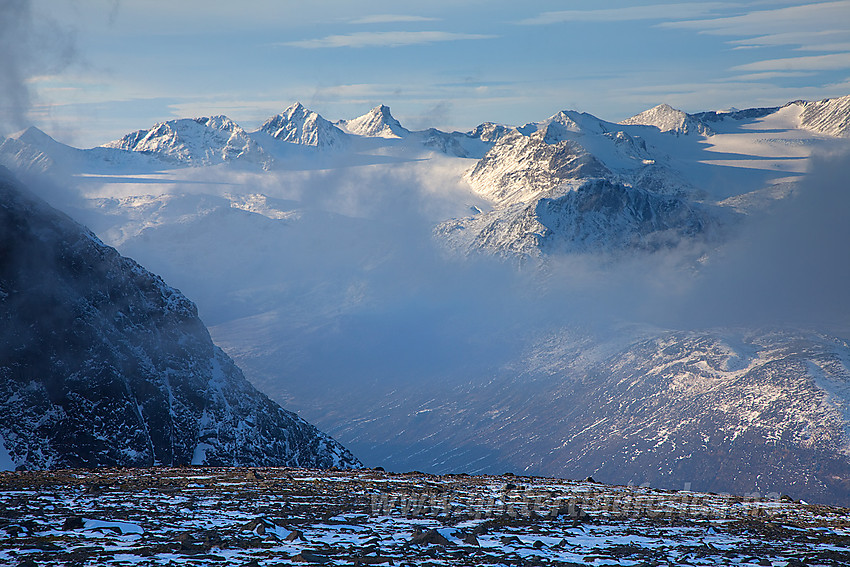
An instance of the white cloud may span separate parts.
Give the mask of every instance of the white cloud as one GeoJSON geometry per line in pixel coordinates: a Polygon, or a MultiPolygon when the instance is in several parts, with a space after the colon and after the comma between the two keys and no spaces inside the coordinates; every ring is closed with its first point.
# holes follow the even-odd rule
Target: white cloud
{"type": "Polygon", "coordinates": [[[764,60],[733,67],[733,70],[744,71],[788,71],[792,70],[805,71],[813,71],[818,70],[822,71],[833,70],[850,69],[850,52],[822,55],[798,57],[764,60]]]}
{"type": "Polygon", "coordinates": [[[808,45],[804,45],[797,48],[797,51],[825,51],[829,52],[844,51],[850,51],[850,42],[841,42],[839,43],[816,44],[808,45]]]}
{"type": "Polygon", "coordinates": [[[340,35],[332,35],[321,38],[282,43],[278,45],[284,45],[310,49],[351,47],[355,48],[370,47],[394,47],[452,41],[489,39],[497,37],[493,35],[469,34],[435,31],[391,31],[389,32],[362,32],[340,35]]]}
{"type": "Polygon", "coordinates": [[[846,38],[850,38],[850,30],[824,30],[820,31],[800,31],[780,33],[759,36],[757,37],[732,40],[728,42],[733,45],[737,45],[742,48],[797,45],[805,47],[814,43],[828,41],[832,42],[846,38]]]}
{"type": "Polygon", "coordinates": [[[850,16],[850,0],[842,0],[833,2],[812,3],[768,10],[751,11],[745,14],[734,16],[682,21],[670,21],[659,24],[663,27],[693,29],[709,34],[738,36],[771,36],[773,45],[797,44],[805,40],[807,34],[817,34],[833,28],[837,22],[846,22],[850,16]],[[784,38],[788,43],[776,42],[784,38]]]}
{"type": "MultiPolygon", "coordinates": [[[[754,73],[734,76],[734,80],[739,81],[760,81],[768,79],[781,78],[801,77],[810,76],[815,74],[811,72],[793,71],[768,71],[766,72],[754,73]]],[[[721,79],[727,81],[731,79],[721,79]]]]}
{"type": "Polygon", "coordinates": [[[409,15],[380,14],[376,14],[355,19],[350,21],[351,24],[373,24],[390,23],[413,22],[418,22],[437,21],[437,18],[409,15]]]}
{"type": "Polygon", "coordinates": [[[665,20],[698,17],[729,5],[728,3],[718,2],[694,2],[690,3],[661,4],[611,9],[579,10],[569,10],[545,12],[535,17],[526,19],[518,23],[526,25],[542,25],[569,22],[599,22],[649,20],[654,19],[665,20]]]}

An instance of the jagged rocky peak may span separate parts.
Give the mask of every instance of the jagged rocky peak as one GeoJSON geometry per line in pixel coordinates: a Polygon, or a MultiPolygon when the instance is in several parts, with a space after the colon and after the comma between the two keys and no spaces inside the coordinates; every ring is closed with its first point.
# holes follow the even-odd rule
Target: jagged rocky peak
{"type": "Polygon", "coordinates": [[[163,160],[189,166],[202,166],[237,160],[242,160],[260,163],[265,165],[269,163],[270,159],[239,125],[225,115],[179,119],[159,123],[150,129],[133,132],[120,139],[103,145],[105,147],[152,154],[163,160]]]}
{"type": "Polygon", "coordinates": [[[603,134],[609,131],[602,120],[588,113],[565,110],[559,112],[545,120],[540,122],[529,123],[516,129],[522,134],[529,136],[537,135],[550,144],[569,139],[573,139],[585,134],[603,134]]]}
{"type": "Polygon", "coordinates": [[[640,125],[655,126],[662,132],[670,132],[676,134],[707,134],[711,132],[701,121],[686,113],[667,104],[661,104],[620,122],[623,125],[640,125]]]}
{"type": "Polygon", "coordinates": [[[213,343],[191,300],[133,261],[102,243],[95,235],[22,188],[5,169],[0,170],[0,304],[0,460],[7,467],[30,469],[75,467],[167,465],[357,467],[360,463],[345,448],[294,414],[281,408],[251,385],[231,359],[213,343]]]}
{"type": "Polygon", "coordinates": [[[539,125],[538,130],[530,135],[540,137],[546,144],[555,144],[562,141],[573,138],[578,134],[582,132],[581,126],[570,116],[565,112],[562,111],[539,125]]]}
{"type": "Polygon", "coordinates": [[[800,116],[800,126],[805,129],[836,137],[850,137],[850,94],[839,98],[829,99],[819,101],[798,103],[803,107],[800,116]]]}
{"type": "Polygon", "coordinates": [[[572,132],[584,132],[603,133],[608,131],[600,119],[593,115],[588,113],[568,110],[563,110],[548,119],[543,123],[548,125],[553,123],[561,125],[568,130],[572,132]]]}
{"type": "Polygon", "coordinates": [[[506,134],[495,144],[466,176],[466,180],[477,193],[501,206],[530,201],[570,181],[609,176],[611,172],[600,161],[577,142],[569,140],[550,143],[545,141],[545,133],[541,131],[531,136],[526,136],[514,131],[506,134]]]}
{"type": "Polygon", "coordinates": [[[369,137],[394,138],[403,138],[410,134],[392,115],[388,106],[382,104],[377,106],[364,115],[351,120],[340,121],[340,125],[352,134],[369,137]]]}
{"type": "Polygon", "coordinates": [[[538,198],[527,203],[519,202],[508,207],[470,218],[446,221],[437,227],[436,234],[444,238],[449,247],[465,254],[482,250],[502,256],[519,258],[540,257],[554,253],[609,253],[627,249],[651,252],[676,246],[689,239],[706,237],[716,222],[708,212],[678,196],[663,195],[604,179],[591,179],[577,185],[570,184],[574,189],[548,197],[538,198]]]}
{"type": "Polygon", "coordinates": [[[288,107],[281,113],[270,118],[258,129],[276,139],[285,142],[322,148],[341,147],[345,144],[346,134],[333,124],[317,113],[303,106],[299,101],[288,107]]]}
{"type": "Polygon", "coordinates": [[[515,131],[515,129],[505,125],[489,122],[481,123],[468,133],[469,137],[478,138],[485,142],[495,142],[511,131],[515,131]]]}

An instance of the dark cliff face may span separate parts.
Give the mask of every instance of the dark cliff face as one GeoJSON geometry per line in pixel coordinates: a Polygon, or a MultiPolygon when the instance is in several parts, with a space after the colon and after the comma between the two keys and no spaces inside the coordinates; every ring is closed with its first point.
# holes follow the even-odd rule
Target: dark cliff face
{"type": "Polygon", "coordinates": [[[92,233],[21,188],[6,170],[0,170],[0,411],[0,438],[14,465],[24,468],[115,465],[134,466],[199,464],[220,465],[339,467],[358,466],[359,462],[339,444],[253,388],[228,356],[213,344],[191,301],[153,274],[98,240],[92,233]]]}

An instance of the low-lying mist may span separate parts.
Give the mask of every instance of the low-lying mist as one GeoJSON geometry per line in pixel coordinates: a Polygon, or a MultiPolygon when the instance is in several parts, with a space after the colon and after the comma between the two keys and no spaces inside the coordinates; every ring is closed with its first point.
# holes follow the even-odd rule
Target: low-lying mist
{"type": "MultiPolygon", "coordinates": [[[[400,381],[449,379],[458,374],[486,373],[512,360],[529,344],[554,329],[571,328],[602,337],[629,324],[684,330],[728,326],[824,326],[844,332],[850,309],[845,291],[850,280],[847,246],[850,227],[844,218],[850,199],[844,180],[850,167],[848,154],[818,157],[794,194],[768,211],[729,229],[730,239],[712,249],[700,242],[683,242],[679,247],[655,252],[579,254],[520,262],[482,254],[462,257],[444,247],[431,232],[436,221],[449,215],[460,216],[483,204],[457,181],[462,168],[452,159],[437,167],[421,162],[261,175],[233,172],[221,188],[195,184],[190,187],[197,199],[214,191],[221,198],[195,214],[168,215],[170,203],[162,204],[162,222],[125,241],[120,248],[196,300],[215,337],[267,388],[282,394],[296,385],[378,382],[389,388],[400,381]],[[265,194],[267,206],[288,212],[279,219],[235,208],[228,202],[236,192],[265,194]]],[[[167,191],[185,193],[187,185],[175,183],[167,191]]]]}

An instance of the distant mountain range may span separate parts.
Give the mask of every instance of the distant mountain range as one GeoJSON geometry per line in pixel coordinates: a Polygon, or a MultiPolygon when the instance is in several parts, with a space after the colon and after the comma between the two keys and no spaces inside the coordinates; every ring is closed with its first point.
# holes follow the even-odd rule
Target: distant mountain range
{"type": "MultiPolygon", "coordinates": [[[[850,96],[815,102],[795,101],[778,107],[687,113],[662,104],[616,124],[570,109],[519,127],[487,121],[467,132],[408,131],[383,104],[355,119],[331,121],[297,103],[248,132],[224,116],[167,121],[96,148],[73,149],[32,128],[0,142],[0,161],[24,177],[45,181],[32,186],[52,203],[90,226],[102,238],[174,283],[195,299],[216,340],[262,391],[334,435],[369,465],[440,472],[502,472],[593,477],[601,481],[736,492],[777,491],[814,501],[850,504],[850,364],[850,325],[681,325],[668,328],[636,308],[648,291],[673,298],[726,255],[731,242],[807,191],[805,177],[815,153],[839,151],[850,143],[850,96]]],[[[656,312],[676,308],[655,301],[656,312]]]]}
{"type": "MultiPolygon", "coordinates": [[[[642,249],[713,233],[708,229],[734,220],[735,215],[713,202],[682,170],[691,167],[667,147],[671,142],[658,134],[689,137],[710,136],[751,119],[782,115],[790,118],[798,130],[837,138],[850,136],[850,96],[818,102],[795,101],[782,107],[689,114],[662,104],[616,124],[582,113],[563,111],[544,121],[516,127],[485,123],[466,133],[431,130],[412,132],[404,128],[383,104],[356,119],[331,122],[297,102],[264,122],[258,130],[249,133],[225,116],[171,120],[95,148],[80,150],[60,143],[33,127],[0,142],[0,163],[19,171],[60,171],[102,173],[121,171],[140,172],[171,168],[234,164],[266,170],[292,167],[286,158],[303,159],[305,154],[291,154],[292,147],[312,149],[315,154],[360,153],[376,146],[362,146],[363,139],[377,139],[478,160],[465,177],[471,188],[496,206],[490,214],[461,219],[449,219],[435,229],[451,246],[466,252],[483,248],[493,252],[537,256],[547,251],[617,249],[634,245],[642,249]]],[[[678,146],[693,146],[693,142],[678,142],[678,146]]]]}

